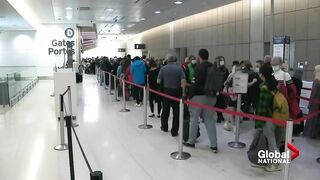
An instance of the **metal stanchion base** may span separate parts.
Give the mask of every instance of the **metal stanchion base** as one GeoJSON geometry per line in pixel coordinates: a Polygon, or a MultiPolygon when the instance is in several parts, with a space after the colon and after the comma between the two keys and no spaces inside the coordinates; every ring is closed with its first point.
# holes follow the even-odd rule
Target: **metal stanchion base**
{"type": "Polygon", "coordinates": [[[115,99],[111,102],[120,102],[120,100],[119,99],[115,99]]]}
{"type": "Polygon", "coordinates": [[[171,158],[175,159],[176,160],[186,160],[190,158],[191,156],[192,155],[186,152],[182,152],[181,154],[178,152],[174,152],[170,154],[171,158]]]}
{"type": "Polygon", "coordinates": [[[130,110],[128,109],[124,109],[120,110],[120,112],[130,112],[130,110]]]}
{"type": "Polygon", "coordinates": [[[68,145],[66,144],[60,144],[54,147],[54,149],[58,151],[63,151],[68,149],[68,145]]]}
{"type": "Polygon", "coordinates": [[[320,165],[320,157],[316,159],[317,163],[319,163],[320,165]]]}
{"type": "Polygon", "coordinates": [[[229,142],[228,145],[229,147],[236,148],[242,148],[246,147],[246,144],[241,142],[229,142]]]}
{"type": "Polygon", "coordinates": [[[150,125],[146,124],[147,125],[144,124],[137,126],[141,129],[150,129],[154,126],[150,125]]]}

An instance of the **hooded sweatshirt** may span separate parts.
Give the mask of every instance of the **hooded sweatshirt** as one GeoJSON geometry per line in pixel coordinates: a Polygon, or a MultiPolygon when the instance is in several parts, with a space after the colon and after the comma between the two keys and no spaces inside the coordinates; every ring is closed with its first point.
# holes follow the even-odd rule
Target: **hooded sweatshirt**
{"type": "Polygon", "coordinates": [[[138,59],[139,60],[136,60],[132,63],[131,68],[130,70],[133,77],[133,83],[141,85],[144,85],[145,83],[145,78],[146,68],[145,64],[142,60],[138,59]]]}

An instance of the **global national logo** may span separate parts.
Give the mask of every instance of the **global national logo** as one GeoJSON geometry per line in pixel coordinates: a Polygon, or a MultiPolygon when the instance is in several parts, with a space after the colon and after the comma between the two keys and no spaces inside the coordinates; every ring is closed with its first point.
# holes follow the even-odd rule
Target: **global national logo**
{"type": "Polygon", "coordinates": [[[283,152],[276,151],[260,150],[258,153],[258,158],[259,156],[258,163],[259,164],[286,164],[293,160],[299,156],[299,149],[298,149],[294,146],[292,144],[288,143],[288,149],[292,151],[293,152],[291,156],[289,151],[283,152]]]}

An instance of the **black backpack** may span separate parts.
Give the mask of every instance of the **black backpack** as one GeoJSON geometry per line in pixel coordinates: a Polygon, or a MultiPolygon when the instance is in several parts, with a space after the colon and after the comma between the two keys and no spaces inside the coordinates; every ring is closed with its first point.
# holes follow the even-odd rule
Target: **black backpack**
{"type": "Polygon", "coordinates": [[[216,96],[217,92],[218,92],[223,89],[225,77],[225,72],[219,68],[218,68],[216,64],[211,65],[213,66],[208,67],[205,83],[204,90],[205,95],[210,96],[216,96]]]}

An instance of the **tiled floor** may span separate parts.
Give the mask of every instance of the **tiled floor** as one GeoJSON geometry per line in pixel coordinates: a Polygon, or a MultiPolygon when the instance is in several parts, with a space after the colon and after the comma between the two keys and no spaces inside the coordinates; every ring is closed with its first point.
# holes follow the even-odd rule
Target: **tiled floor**
{"type": "MultiPolygon", "coordinates": [[[[193,155],[188,161],[178,161],[171,159],[170,153],[177,150],[178,138],[172,138],[170,133],[164,133],[160,131],[160,120],[156,118],[148,120],[155,128],[148,130],[141,130],[136,127],[142,123],[143,108],[132,107],[133,102],[127,106],[132,110],[128,113],[120,113],[119,111],[122,107],[122,102],[112,103],[113,96],[107,95],[107,91],[98,86],[93,76],[87,76],[83,84],[79,84],[78,115],[78,122],[80,126],[76,128],[84,149],[94,170],[103,171],[105,180],[205,180],[209,179],[226,180],[247,180],[252,179],[281,180],[281,172],[267,173],[262,169],[255,169],[250,167],[246,155],[247,148],[240,150],[228,148],[227,143],[235,138],[232,133],[223,131],[222,125],[218,125],[218,137],[220,153],[214,154],[209,151],[207,136],[203,126],[201,124],[202,134],[197,145],[196,149],[184,148],[193,155]]],[[[0,115],[0,180],[69,180],[68,152],[56,152],[53,148],[59,141],[59,126],[54,113],[54,100],[50,95],[53,91],[53,81],[42,81],[11,110],[4,115],[0,115]]],[[[318,180],[320,176],[320,164],[315,163],[315,158],[320,156],[320,141],[300,138],[295,138],[295,144],[301,151],[301,155],[292,164],[289,177],[293,180],[318,180]]],[[[90,180],[88,169],[74,140],[75,170],[77,180],[90,180]]],[[[246,122],[241,125],[241,134],[240,139],[248,145],[252,138],[252,123],[246,122]]]]}

